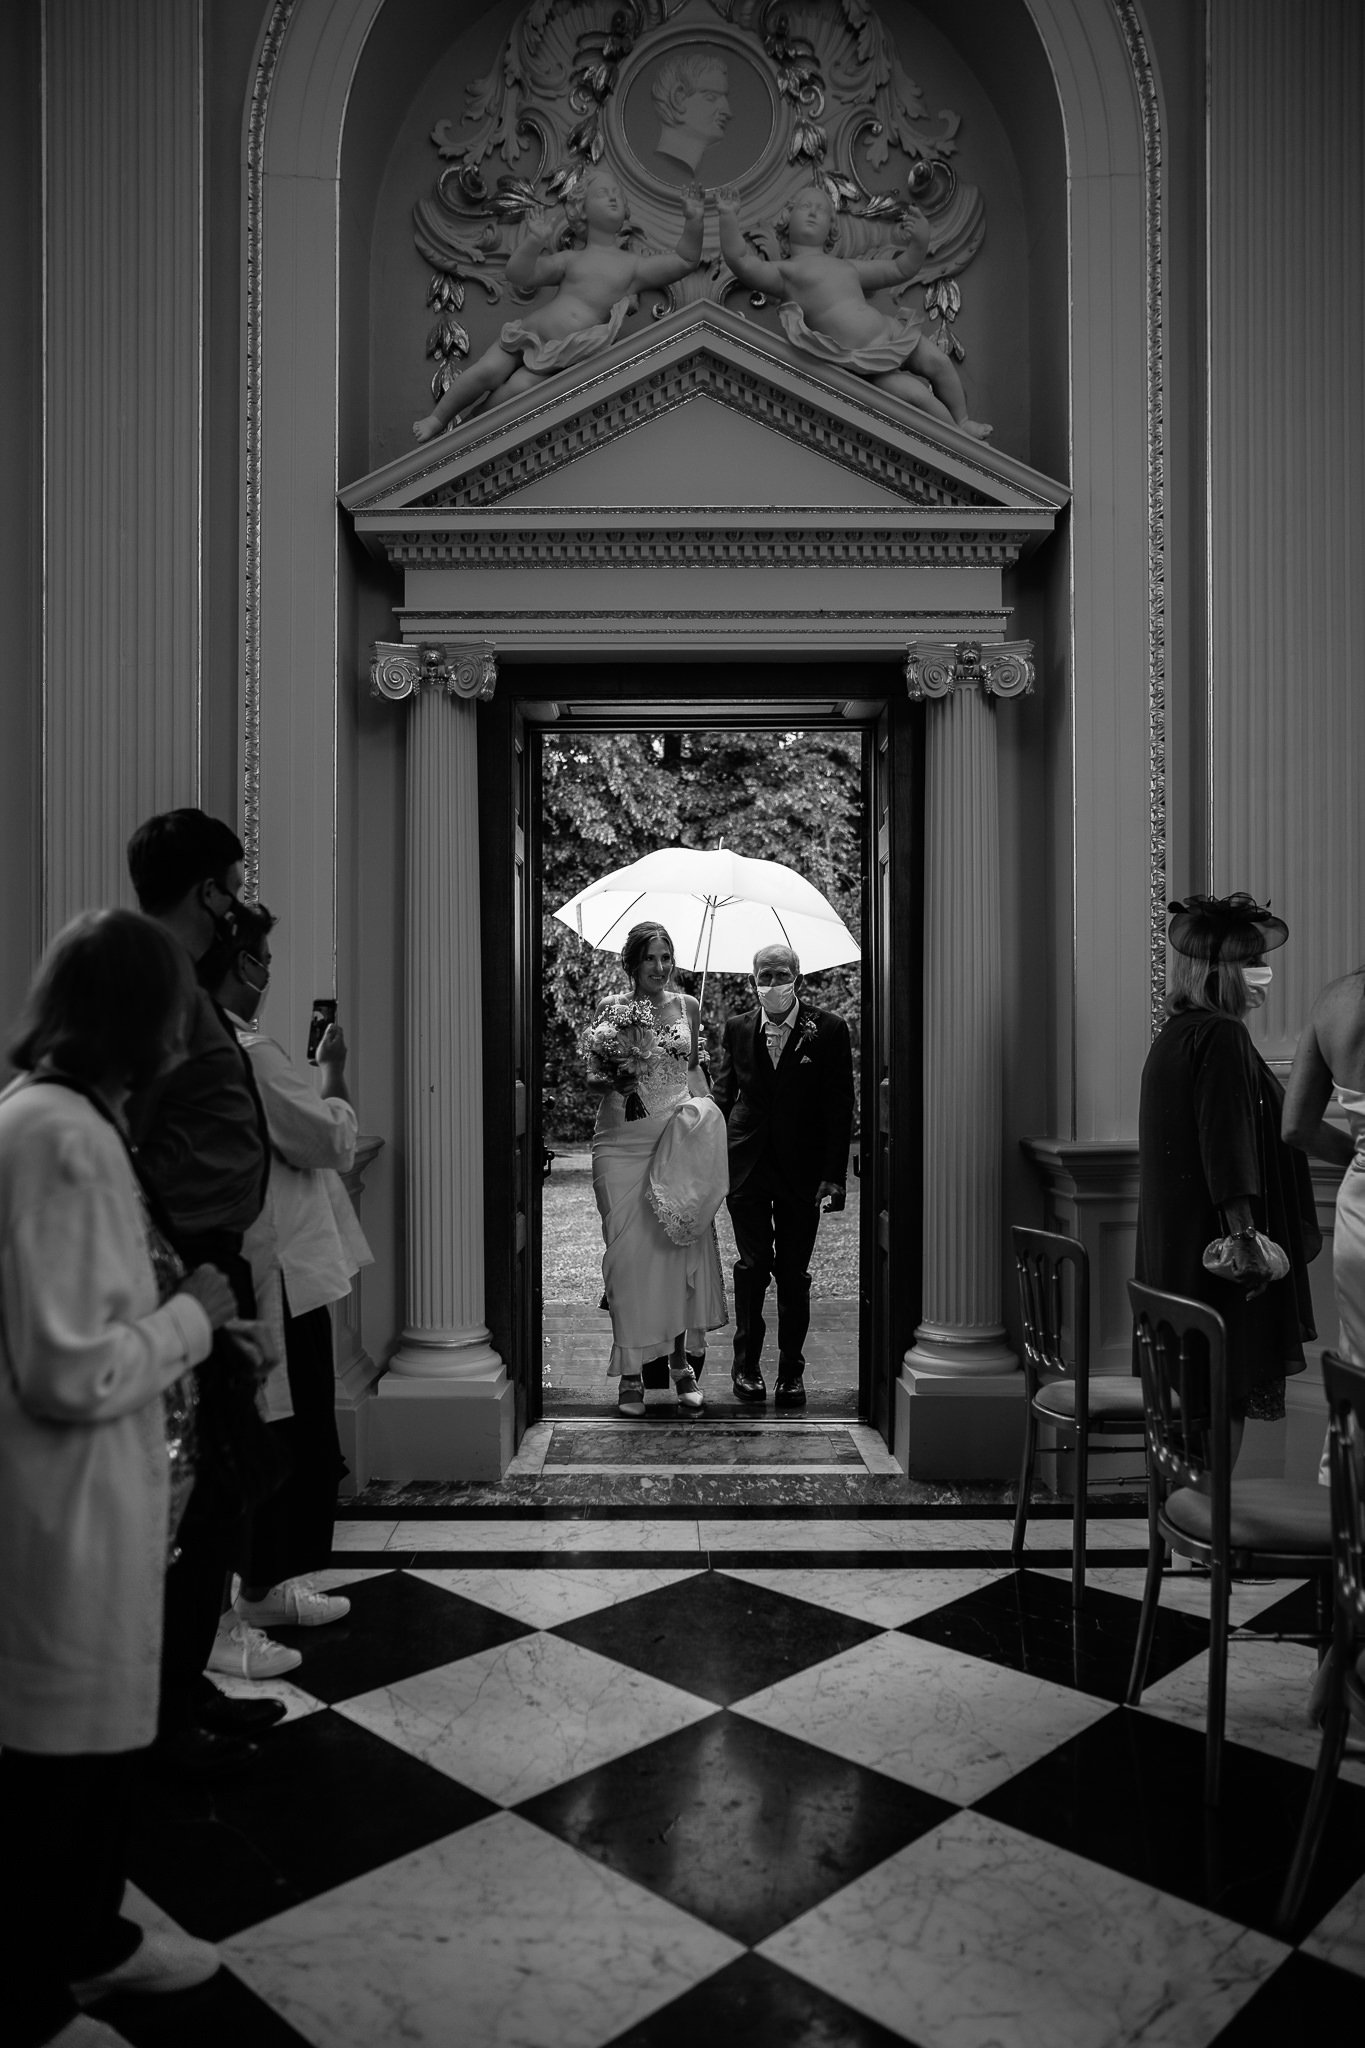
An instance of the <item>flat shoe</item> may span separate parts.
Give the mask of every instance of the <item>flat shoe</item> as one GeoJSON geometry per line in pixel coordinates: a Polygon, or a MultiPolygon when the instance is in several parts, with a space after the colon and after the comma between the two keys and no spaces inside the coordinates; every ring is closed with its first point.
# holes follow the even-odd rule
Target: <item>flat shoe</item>
{"type": "Polygon", "coordinates": [[[311,1627],[328,1625],[346,1617],[350,1611],[350,1600],[344,1596],[325,1594],[303,1582],[292,1581],[272,1588],[264,1600],[252,1602],[239,1596],[234,1603],[235,1614],[259,1630],[274,1626],[311,1627]]]}
{"type": "Polygon", "coordinates": [[[297,1668],[303,1661],[299,1651],[274,1642],[260,1630],[231,1613],[222,1616],[208,1660],[207,1670],[225,1675],[255,1680],[278,1677],[297,1668]]]}
{"type": "Polygon", "coordinates": [[[95,2017],[82,2013],[75,2016],[45,2044],[45,2048],[132,2048],[126,2036],[117,2032],[110,2026],[95,2017]]]}
{"type": "Polygon", "coordinates": [[[779,1378],[776,1386],[774,1400],[776,1406],[802,1407],[806,1405],[806,1393],[802,1376],[798,1375],[789,1379],[779,1378]]]}
{"type": "Polygon", "coordinates": [[[683,1412],[697,1414],[704,1408],[704,1397],[697,1383],[695,1372],[690,1366],[673,1377],[673,1388],[676,1394],[678,1408],[683,1412]]]}
{"type": "Polygon", "coordinates": [[[767,1398],[767,1388],[761,1374],[756,1372],[732,1373],[732,1386],[736,1398],[743,1402],[765,1402],[767,1398]]]}
{"type": "Polygon", "coordinates": [[[622,1375],[618,1383],[617,1406],[618,1414],[629,1417],[644,1417],[646,1410],[643,1382],[639,1376],[622,1375]]]}
{"type": "Polygon", "coordinates": [[[176,1931],[148,1929],[133,1954],[109,1971],[71,1983],[71,1996],[81,2005],[91,2005],[112,1994],[159,1995],[190,1989],[207,1981],[222,1965],[217,1950],[207,1943],[176,1931]]]}

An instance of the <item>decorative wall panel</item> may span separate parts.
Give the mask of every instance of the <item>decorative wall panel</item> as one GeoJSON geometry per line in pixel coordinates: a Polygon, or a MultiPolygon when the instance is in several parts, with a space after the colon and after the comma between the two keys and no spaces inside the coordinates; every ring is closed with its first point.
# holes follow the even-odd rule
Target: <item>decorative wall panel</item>
{"type": "Polygon", "coordinates": [[[49,934],[77,909],[127,895],[123,848],[131,828],[150,810],[198,801],[200,716],[201,208],[201,42],[199,9],[176,0],[50,0],[45,11],[45,198],[47,265],[44,303],[46,488],[44,519],[44,926],[49,934]]]}
{"type": "Polygon", "coordinates": [[[1360,364],[1365,321],[1365,12],[1350,0],[1213,0],[1210,11],[1209,201],[1211,218],[1228,223],[1209,250],[1211,875],[1217,891],[1244,887],[1272,900],[1292,929],[1262,1019],[1270,1056],[1288,1055],[1315,988],[1365,957],[1365,816],[1361,796],[1365,709],[1359,669],[1365,654],[1365,381],[1360,364]]]}

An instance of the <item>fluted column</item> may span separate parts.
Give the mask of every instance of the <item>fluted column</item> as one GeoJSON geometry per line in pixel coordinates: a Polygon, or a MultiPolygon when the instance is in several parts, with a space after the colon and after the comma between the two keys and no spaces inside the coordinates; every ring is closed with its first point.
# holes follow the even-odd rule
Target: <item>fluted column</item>
{"type": "Polygon", "coordinates": [[[929,700],[926,754],[926,822],[923,1316],[905,1366],[932,1374],[968,1378],[1014,1372],[1018,1361],[1006,1342],[1001,1299],[1002,1026],[997,756],[993,697],[1018,695],[1032,687],[1028,644],[921,643],[913,649],[906,667],[912,694],[929,700]]]}
{"type": "Polygon", "coordinates": [[[201,9],[178,0],[49,0],[43,11],[44,274],[43,287],[44,420],[42,746],[42,913],[47,936],[78,909],[129,897],[123,853],[130,830],[150,811],[199,801],[201,718],[202,153],[204,112],[201,9]]]}
{"type": "Polygon", "coordinates": [[[406,1321],[389,1375],[416,1381],[506,1379],[484,1319],[484,1216],[481,985],[476,697],[492,695],[496,673],[491,657],[470,649],[471,661],[450,663],[450,649],[378,649],[372,676],[378,695],[412,699],[407,714],[405,1061],[406,1065],[406,1321]]]}

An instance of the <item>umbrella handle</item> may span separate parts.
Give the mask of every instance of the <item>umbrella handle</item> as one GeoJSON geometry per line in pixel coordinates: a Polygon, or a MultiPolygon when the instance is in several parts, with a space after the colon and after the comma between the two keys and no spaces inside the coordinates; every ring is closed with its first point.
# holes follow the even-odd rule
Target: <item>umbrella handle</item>
{"type": "Polygon", "coordinates": [[[704,1001],[706,981],[709,970],[709,961],[714,931],[714,925],[716,910],[716,903],[714,899],[707,899],[710,911],[710,921],[708,929],[706,956],[702,972],[701,993],[699,999],[699,1013],[704,1001]]]}

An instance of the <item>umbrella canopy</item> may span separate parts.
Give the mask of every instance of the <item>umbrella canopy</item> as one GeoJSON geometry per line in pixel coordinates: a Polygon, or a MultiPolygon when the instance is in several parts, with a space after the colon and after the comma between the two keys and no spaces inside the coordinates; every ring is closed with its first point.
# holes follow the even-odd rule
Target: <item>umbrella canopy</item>
{"type": "Polygon", "coordinates": [[[860,946],[823,894],[793,869],[777,862],[745,858],[729,851],[675,847],[660,849],[593,882],[553,913],[595,949],[619,950],[632,926],[649,920],[665,926],[673,942],[678,966],[695,971],[750,972],[754,952],[766,944],[786,944],[796,952],[805,973],[859,960],[860,946]]]}

